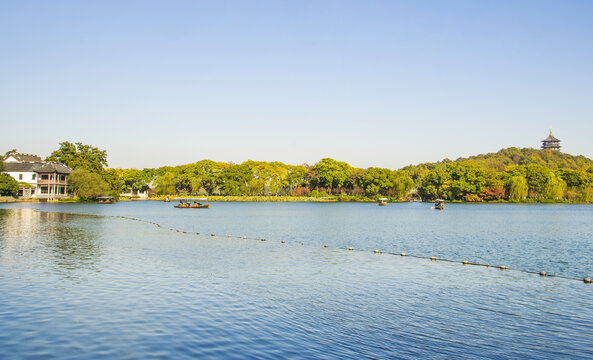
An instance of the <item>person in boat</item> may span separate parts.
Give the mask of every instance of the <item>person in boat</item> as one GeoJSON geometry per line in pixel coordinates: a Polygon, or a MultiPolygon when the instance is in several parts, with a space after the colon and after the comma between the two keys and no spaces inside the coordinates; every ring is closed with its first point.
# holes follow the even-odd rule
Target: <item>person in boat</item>
{"type": "Polygon", "coordinates": [[[438,199],[435,202],[435,204],[434,208],[437,209],[441,210],[444,209],[444,200],[438,199]]]}

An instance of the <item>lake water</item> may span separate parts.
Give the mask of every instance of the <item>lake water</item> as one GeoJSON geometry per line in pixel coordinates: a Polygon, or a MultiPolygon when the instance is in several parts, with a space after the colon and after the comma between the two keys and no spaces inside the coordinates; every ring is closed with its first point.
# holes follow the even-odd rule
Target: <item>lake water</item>
{"type": "Polygon", "coordinates": [[[82,204],[0,204],[0,359],[44,358],[75,359],[121,358],[138,359],[228,358],[232,359],[325,358],[550,358],[593,359],[593,287],[578,280],[540,276],[520,271],[461,265],[460,260],[501,265],[517,270],[540,271],[577,279],[593,275],[593,207],[584,205],[481,205],[447,204],[445,211],[432,211],[423,203],[393,204],[383,207],[361,203],[212,203],[211,209],[174,209],[170,203],[148,202],[123,202],[112,205],[82,204]],[[453,263],[392,255],[401,253],[457,260],[453,263]]]}

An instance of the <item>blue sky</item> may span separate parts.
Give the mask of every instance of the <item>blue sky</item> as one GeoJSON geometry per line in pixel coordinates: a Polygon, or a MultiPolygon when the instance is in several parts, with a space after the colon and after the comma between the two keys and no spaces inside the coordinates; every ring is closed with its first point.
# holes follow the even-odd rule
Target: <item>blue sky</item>
{"type": "Polygon", "coordinates": [[[82,142],[107,150],[109,166],[141,168],[183,164],[205,159],[239,162],[247,160],[281,161],[292,164],[313,163],[327,156],[364,168],[371,166],[398,168],[410,164],[497,151],[506,147],[538,147],[551,125],[565,152],[593,157],[593,1],[471,1],[192,1],[5,1],[0,3],[0,103],[1,153],[11,149],[47,156],[61,141],[82,142]]]}

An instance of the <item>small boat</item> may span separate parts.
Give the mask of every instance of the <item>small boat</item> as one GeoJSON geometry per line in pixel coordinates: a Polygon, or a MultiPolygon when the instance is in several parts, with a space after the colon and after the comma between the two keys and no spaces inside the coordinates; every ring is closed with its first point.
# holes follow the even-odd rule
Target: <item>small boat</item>
{"type": "Polygon", "coordinates": [[[387,200],[389,199],[385,198],[379,198],[378,200],[378,204],[376,205],[381,206],[386,206],[387,204],[387,200]]]}
{"type": "Polygon", "coordinates": [[[179,200],[179,204],[173,206],[176,208],[209,208],[210,204],[208,203],[204,204],[196,201],[199,200],[204,200],[203,198],[199,198],[193,199],[189,198],[186,198],[182,199],[177,199],[175,200],[179,200]],[[190,201],[194,201],[191,204],[190,201]]]}
{"type": "Polygon", "coordinates": [[[444,210],[444,200],[440,199],[436,199],[435,201],[435,205],[430,209],[440,210],[444,210]]]}
{"type": "Polygon", "coordinates": [[[113,204],[115,202],[113,197],[109,197],[108,196],[104,197],[97,197],[98,203],[101,204],[113,204]]]}
{"type": "Polygon", "coordinates": [[[170,202],[170,200],[168,196],[166,196],[164,200],[164,202],[170,202]]]}

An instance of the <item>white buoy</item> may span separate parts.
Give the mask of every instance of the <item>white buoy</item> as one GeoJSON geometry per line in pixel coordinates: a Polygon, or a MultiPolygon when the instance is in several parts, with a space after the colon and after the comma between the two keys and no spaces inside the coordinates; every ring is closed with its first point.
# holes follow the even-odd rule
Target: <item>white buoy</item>
{"type": "Polygon", "coordinates": [[[375,255],[376,254],[379,253],[379,250],[374,250],[375,255]]]}
{"type": "Polygon", "coordinates": [[[591,284],[592,282],[591,278],[586,277],[586,278],[583,279],[584,283],[591,284]]]}
{"type": "Polygon", "coordinates": [[[403,257],[405,257],[407,254],[404,252],[403,251],[400,255],[403,257]]]}
{"type": "Polygon", "coordinates": [[[353,247],[349,247],[348,249],[349,251],[353,251],[354,250],[353,247]]]}
{"type": "Polygon", "coordinates": [[[462,263],[465,265],[468,265],[470,263],[466,260],[465,259],[462,263]]]}
{"type": "Polygon", "coordinates": [[[499,269],[503,270],[506,270],[507,268],[507,267],[503,265],[499,267],[501,268],[499,269]]]}
{"type": "Polygon", "coordinates": [[[541,276],[546,276],[547,275],[545,271],[540,271],[539,274],[541,276]]]}
{"type": "Polygon", "coordinates": [[[431,262],[432,261],[436,261],[436,257],[432,256],[434,257],[430,257],[431,262]]]}

